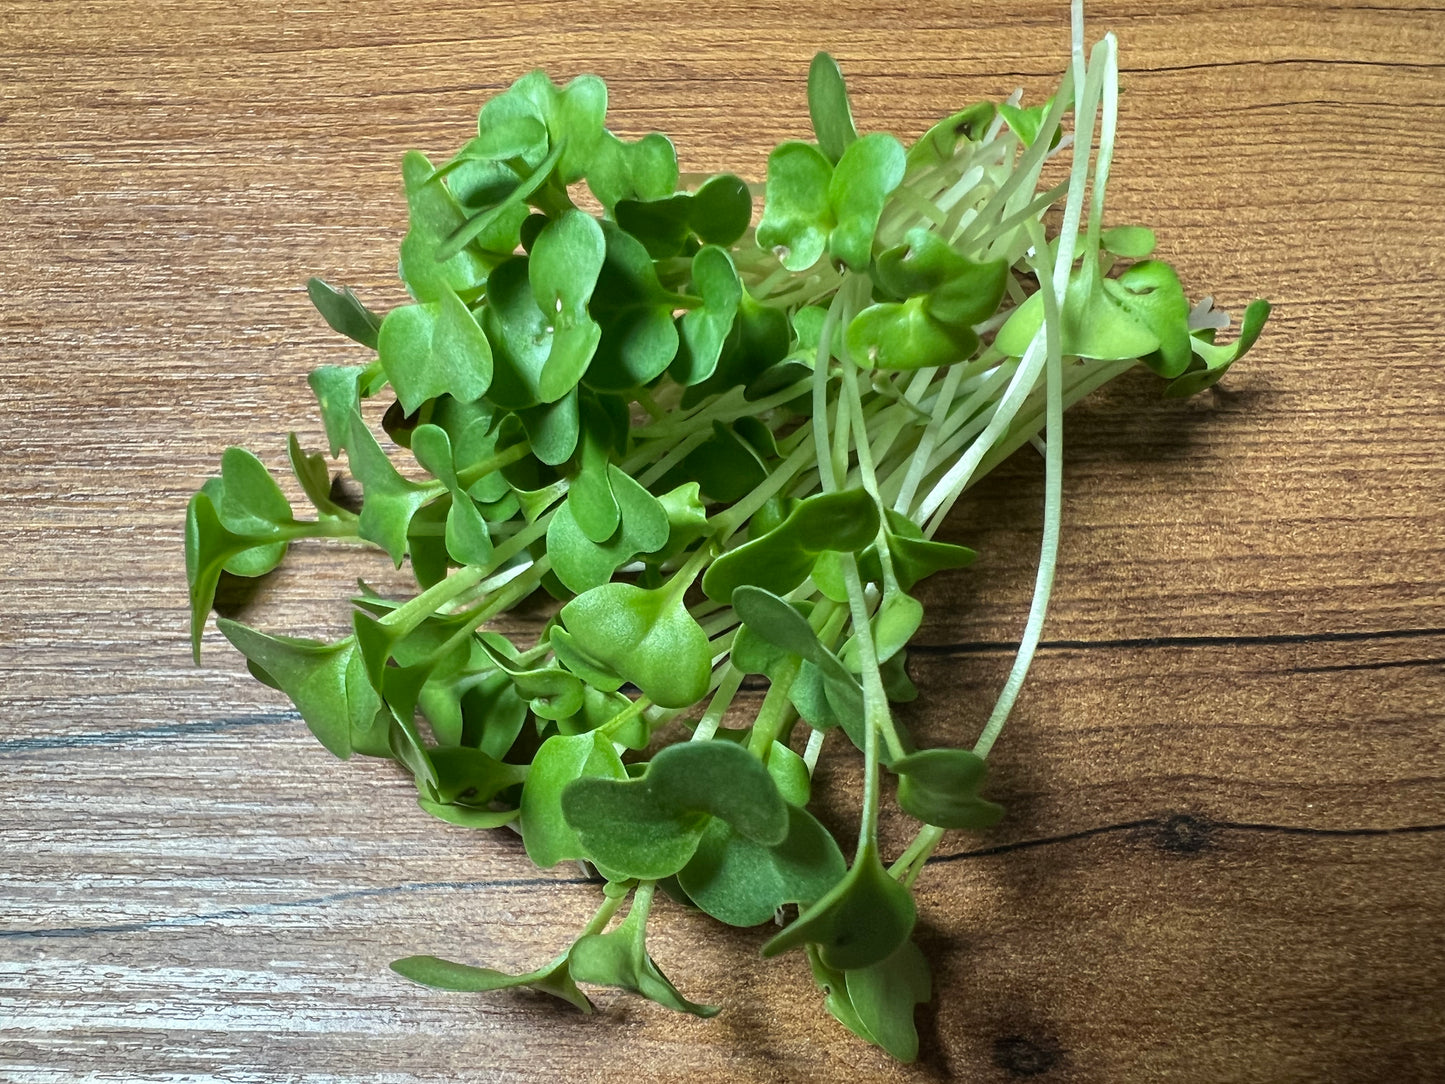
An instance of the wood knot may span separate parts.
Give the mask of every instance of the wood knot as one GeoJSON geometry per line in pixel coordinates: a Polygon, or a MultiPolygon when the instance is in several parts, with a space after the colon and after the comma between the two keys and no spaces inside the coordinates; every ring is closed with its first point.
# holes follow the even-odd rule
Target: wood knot
{"type": "Polygon", "coordinates": [[[1057,1067],[1063,1056],[1063,1051],[1055,1040],[1046,1036],[1035,1039],[1014,1035],[998,1038],[993,1045],[993,1061],[996,1066],[1011,1076],[1021,1078],[1040,1076],[1057,1067]]]}
{"type": "Polygon", "coordinates": [[[1218,826],[1205,818],[1185,813],[1171,815],[1161,822],[1154,834],[1153,841],[1160,850],[1176,854],[1196,854],[1211,845],[1218,826]]]}

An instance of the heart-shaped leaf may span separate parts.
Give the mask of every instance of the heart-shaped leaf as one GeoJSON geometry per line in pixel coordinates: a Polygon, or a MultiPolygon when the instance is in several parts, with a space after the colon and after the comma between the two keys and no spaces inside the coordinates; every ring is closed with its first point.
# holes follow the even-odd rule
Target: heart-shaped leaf
{"type": "Polygon", "coordinates": [[[929,824],[944,828],[967,829],[983,829],[995,825],[1003,815],[1002,807],[978,796],[986,771],[986,761],[969,751],[960,749],[927,749],[895,760],[888,767],[899,775],[898,804],[905,812],[929,824]]]}
{"type": "Polygon", "coordinates": [[[530,859],[540,868],[550,868],[561,861],[588,858],[586,850],[563,814],[562,799],[567,787],[580,778],[626,779],[626,771],[609,741],[600,733],[588,732],[575,735],[553,735],[542,744],[533,758],[522,793],[519,823],[524,846],[530,859]]]}
{"type": "Polygon", "coordinates": [[[670,586],[649,590],[624,583],[606,583],[582,594],[562,608],[561,619],[576,649],[638,687],[649,698],[662,707],[687,707],[706,694],[713,659],[705,633],[683,604],[683,590],[670,586]]]}
{"type": "Polygon", "coordinates": [[[766,845],[750,839],[722,820],[714,820],[706,826],[694,856],[679,873],[679,882],[695,904],[714,917],[732,926],[753,926],[771,920],[783,904],[809,904],[825,895],[846,873],[846,862],[833,837],[814,817],[799,807],[788,806],[788,834],[781,843],[766,845]]]}
{"type": "Polygon", "coordinates": [[[369,730],[382,703],[367,678],[365,666],[354,639],[350,637],[335,643],[270,635],[227,619],[218,619],[218,628],[254,668],[264,671],[273,686],[284,692],[294,703],[308,727],[326,749],[344,760],[352,754],[352,732],[369,730]]]}
{"type": "MultiPolygon", "coordinates": [[[[486,282],[488,271],[499,257],[488,258],[476,248],[464,244],[449,250],[445,241],[465,225],[466,215],[444,184],[438,179],[432,163],[419,151],[410,151],[403,157],[402,172],[410,215],[410,227],[401,245],[400,274],[409,292],[418,302],[435,302],[441,299],[444,287],[454,292],[466,290],[486,282]]],[[[494,221],[492,234],[479,230],[471,236],[481,247],[497,252],[510,251],[507,235],[515,230],[515,222],[498,217],[494,221]]]]}
{"type": "Polygon", "coordinates": [[[562,802],[563,813],[590,856],[603,866],[625,876],[654,880],[677,873],[690,860],[711,817],[728,823],[740,836],[766,846],[782,843],[789,829],[788,809],[766,767],[739,745],[724,741],[682,743],[670,746],[655,756],[641,776],[624,781],[584,778],[566,789],[562,802]]]}
{"type": "Polygon", "coordinates": [[[1116,278],[1102,280],[1105,290],[1117,305],[1159,338],[1160,345],[1156,353],[1144,356],[1143,361],[1160,376],[1172,378],[1183,373],[1192,361],[1191,340],[1188,329],[1190,306],[1175,272],[1168,264],[1157,260],[1147,260],[1132,265],[1116,278]]]}
{"type": "Polygon", "coordinates": [[[828,893],[802,912],[794,922],[762,946],[765,958],[808,944],[817,945],[821,961],[830,968],[844,970],[867,967],[887,959],[907,940],[917,916],[910,891],[887,874],[877,855],[875,842],[870,841],[860,850],[850,871],[828,893]]]}
{"type": "Polygon", "coordinates": [[[882,302],[869,305],[850,321],[846,333],[848,350],[858,364],[880,369],[902,371],[948,365],[968,359],[978,347],[979,337],[971,328],[948,325],[932,317],[926,310],[927,298],[919,295],[902,302],[882,302]]]}
{"type": "Polygon", "coordinates": [[[786,594],[806,581],[819,554],[825,551],[859,551],[871,543],[878,533],[879,516],[876,502],[861,488],[816,495],[798,503],[778,527],[718,557],[707,570],[702,582],[704,592],[716,601],[730,601],[736,588],[748,583],[779,595],[786,594]]]}
{"type": "Polygon", "coordinates": [[[756,232],[757,244],[764,249],[774,249],[784,267],[792,271],[805,271],[814,265],[825,252],[834,222],[828,187],[834,170],[831,162],[816,146],[807,143],[790,142],[781,144],[769,154],[763,215],[756,232]]]}
{"type": "Polygon", "coordinates": [[[612,222],[601,223],[606,245],[605,261],[596,286],[591,312],[603,329],[594,359],[584,379],[590,387],[604,391],[624,391],[647,385],[666,370],[676,354],[679,340],[671,312],[681,299],[661,286],[651,257],[642,243],[612,222]]]}
{"type": "Polygon", "coordinates": [[[886,133],[870,133],[849,144],[833,170],[828,186],[828,200],[834,224],[828,239],[828,248],[833,259],[856,271],[866,271],[871,261],[874,236],[887,198],[902,181],[906,167],[906,154],[896,138],[886,133]]]}
{"type": "Polygon", "coordinates": [[[587,184],[604,208],[610,211],[622,199],[659,200],[671,195],[675,191],[678,180],[678,168],[675,150],[670,140],[660,133],[652,132],[635,142],[624,142],[610,132],[605,131],[594,150],[593,160],[586,177],[587,184]]]}
{"type": "Polygon", "coordinates": [[[847,997],[869,1038],[898,1061],[907,1064],[916,1060],[918,1052],[918,1036],[914,1020],[915,1005],[928,1001],[931,993],[931,973],[926,959],[913,940],[907,940],[887,959],[867,967],[844,971],[847,997]]]}
{"type": "Polygon", "coordinates": [[[743,287],[730,257],[725,249],[708,244],[693,256],[692,274],[695,287],[703,299],[703,306],[686,312],[681,319],[681,349],[670,367],[670,374],[679,384],[690,385],[700,383],[714,373],[727,337],[731,330],[743,292],[743,287]]]}

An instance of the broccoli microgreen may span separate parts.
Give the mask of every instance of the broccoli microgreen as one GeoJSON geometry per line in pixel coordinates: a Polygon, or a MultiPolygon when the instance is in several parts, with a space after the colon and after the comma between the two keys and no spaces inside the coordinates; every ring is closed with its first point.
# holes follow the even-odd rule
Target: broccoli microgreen
{"type": "Polygon", "coordinates": [[[410,215],[399,271],[413,301],[379,316],[350,291],[312,280],[307,291],[328,325],[374,354],[368,364],[310,373],[330,452],[362,487],[359,512],[334,498],[327,458],[289,440],[288,461],[317,518],[302,519],[259,458],[233,447],[187,508],[185,548],[195,652],[222,575],[262,576],[301,538],[348,538],[414,571],[420,593],[394,602],[365,591],[354,602],[351,634],[329,644],[218,622],[258,679],[288,694],[319,741],[334,755],[391,757],[416,779],[420,808],[455,826],[512,828],[538,867],[579,860],[599,875],[605,899],[595,917],[553,961],[520,976],[422,955],[395,962],[395,971],[422,984],[466,992],[530,986],[592,1011],[578,983],[619,987],[681,1012],[714,1014],[680,994],[646,950],[656,887],[734,927],[783,922],[763,955],[802,949],[830,1014],[901,1061],[917,1056],[914,1006],[930,997],[929,967],[913,940],[913,884],[946,831],[990,828],[1005,812],[985,796],[987,758],[1009,716],[1038,644],[1059,554],[1064,410],[1100,385],[1141,363],[1179,396],[1209,387],[1257,340],[1270,306],[1251,303],[1234,344],[1215,343],[1221,314],[1191,303],[1148,229],[1103,222],[1117,114],[1117,44],[1107,35],[1085,56],[1081,4],[1074,2],[1071,64],[1047,101],[979,103],[942,120],[908,149],[890,134],[858,131],[838,64],[820,53],[808,73],[808,106],[816,141],[790,140],[771,153],[757,228],[751,188],[734,175],[680,176],[673,144],[657,132],[630,143],[606,130],[607,87],[590,75],[559,86],[537,70],[482,106],[477,135],[441,167],[411,151],[401,169],[410,215]],[[962,491],[1026,442],[1044,452],[1043,540],[1035,591],[1017,658],[984,728],[969,746],[919,749],[891,706],[918,695],[903,666],[925,609],[914,589],[930,575],[970,565],[974,551],[932,539],[962,491]],[[835,731],[862,757],[859,834],[851,856],[807,808],[820,749],[835,731]],[[539,592],[562,603],[534,642],[523,647],[484,625],[539,592]],[[886,866],[878,834],[885,771],[895,778],[898,810],[921,824],[911,843],[886,866]],[[765,676],[769,690],[746,727],[720,726],[749,674],[765,676]],[[380,440],[360,410],[378,396],[392,397],[380,440]],[[1071,154],[1068,181],[1041,188],[1046,161],[1071,154]],[[573,202],[583,183],[603,209],[595,216],[573,202]]]}

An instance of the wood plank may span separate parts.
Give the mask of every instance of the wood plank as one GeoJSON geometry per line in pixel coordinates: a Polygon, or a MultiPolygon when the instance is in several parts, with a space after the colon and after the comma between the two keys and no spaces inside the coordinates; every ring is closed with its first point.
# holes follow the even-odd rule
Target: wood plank
{"type": "MultiPolygon", "coordinates": [[[[1430,1082],[1445,1078],[1445,785],[1445,369],[1439,364],[1445,233],[1445,43],[1438,8],[1397,3],[1091,3],[1091,32],[1118,32],[1125,89],[1110,200],[1116,220],[1151,223],[1190,290],[1237,312],[1254,295],[1277,302],[1269,332],[1221,392],[1176,404],[1135,373],[1070,415],[1061,579],[1035,672],[994,759],[991,789],[1010,816],[990,833],[950,840],[919,884],[925,947],[938,975],[919,1067],[897,1068],[826,1018],[800,960],[758,961],[761,932],[732,933],[664,904],[653,951],[686,993],[726,1009],[705,1023],[607,994],[589,1020],[519,994],[476,998],[421,991],[386,970],[393,957],[433,949],[508,968],[541,961],[590,915],[595,892],[567,870],[535,871],[507,834],[472,835],[425,818],[403,777],[384,763],[335,764],[211,631],[200,668],[188,659],[179,530],[184,501],[234,442],[280,466],[289,429],[319,444],[305,371],[356,356],[313,316],[300,285],[311,273],[352,285],[381,309],[402,300],[393,265],[406,218],[395,169],[405,147],[443,156],[464,140],[479,102],[533,65],[607,77],[618,130],[671,132],[687,168],[761,174],[772,143],[806,134],[805,72],[816,47],[838,54],[864,124],[909,136],[974,97],[1046,92],[1063,62],[1067,5],[1049,0],[924,11],[895,4],[454,4],[443,1],[271,4],[9,0],[0,52],[0,295],[0,1063],[0,1080],[436,1081],[612,1078],[706,1081],[952,1080],[1430,1082]]],[[[925,694],[905,715],[922,739],[961,739],[976,732],[1006,671],[1032,586],[1042,491],[1037,458],[1027,451],[966,495],[946,531],[983,554],[976,569],[931,583],[912,670],[925,694]]],[[[307,544],[249,600],[225,600],[266,627],[322,636],[342,628],[355,576],[401,591],[405,580],[372,555],[307,544]]],[[[857,760],[830,752],[819,780],[843,797],[857,786],[857,760]]],[[[823,813],[846,838],[852,806],[840,796],[823,813]]],[[[508,621],[525,636],[546,618],[536,609],[508,621]]],[[[906,826],[887,821],[887,846],[901,847],[906,826]]]]}

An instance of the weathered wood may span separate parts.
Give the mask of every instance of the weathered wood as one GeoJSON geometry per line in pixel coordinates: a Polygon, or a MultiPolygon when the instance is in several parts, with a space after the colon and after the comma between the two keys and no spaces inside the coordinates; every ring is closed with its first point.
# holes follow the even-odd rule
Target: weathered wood
{"type": "MultiPolygon", "coordinates": [[[[352,285],[381,308],[401,299],[393,264],[406,217],[395,168],[407,146],[441,156],[465,139],[475,107],[528,67],[599,72],[612,85],[612,123],[628,134],[667,129],[688,169],[761,173],[771,143],[806,132],[806,61],[821,47],[841,59],[863,124],[909,135],[974,97],[1046,91],[1064,58],[1066,4],[1035,1],[926,11],[898,3],[649,5],[260,4],[9,0],[0,52],[0,294],[0,857],[0,1080],[434,1081],[615,1078],[706,1081],[944,1080],[1429,1082],[1445,1078],[1445,572],[1445,369],[1439,361],[1445,276],[1445,38],[1438,9],[1408,4],[1091,4],[1091,31],[1119,33],[1125,92],[1111,194],[1115,220],[1151,223],[1189,288],[1237,312],[1254,295],[1277,302],[1268,334],[1217,395],[1161,401],[1151,380],[1126,378],[1071,414],[1060,583],[1035,672],[995,758],[995,790],[1010,816],[989,834],[950,840],[919,884],[925,946],[939,974],[919,1067],[897,1068],[826,1018],[800,960],[758,961],[759,933],[733,933],[665,904],[654,952],[687,994],[725,1008],[707,1023],[604,994],[600,1016],[583,1020],[526,995],[454,996],[413,988],[385,969],[395,956],[432,950],[509,968],[541,961],[590,915],[594,892],[565,870],[536,872],[507,834],[474,835],[427,819],[389,765],[333,762],[211,632],[201,668],[189,663],[179,531],[184,500],[235,442],[280,465],[288,429],[319,442],[305,371],[355,356],[312,315],[300,285],[310,273],[352,285]]],[[[909,714],[923,735],[970,734],[986,714],[1023,621],[1038,544],[1039,468],[1026,452],[968,495],[946,529],[984,554],[975,570],[931,583],[913,672],[926,693],[909,714]]],[[[341,628],[353,578],[402,583],[372,556],[312,544],[266,582],[247,612],[270,627],[317,633],[341,628]]],[[[821,779],[846,792],[857,764],[832,755],[821,779]]]]}

